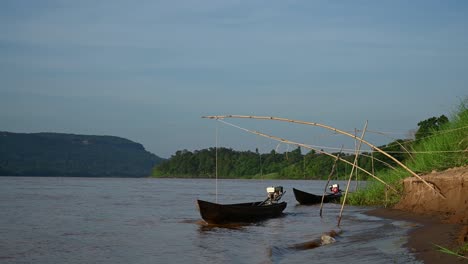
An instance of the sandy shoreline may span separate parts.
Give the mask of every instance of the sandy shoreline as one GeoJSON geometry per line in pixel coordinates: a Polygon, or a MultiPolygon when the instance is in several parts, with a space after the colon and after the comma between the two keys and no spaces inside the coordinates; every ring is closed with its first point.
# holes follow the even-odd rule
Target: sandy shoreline
{"type": "Polygon", "coordinates": [[[417,258],[425,263],[468,263],[467,259],[462,258],[445,253],[439,251],[437,245],[453,250],[457,248],[468,241],[468,166],[453,168],[438,172],[434,171],[419,178],[413,177],[409,177],[403,180],[404,195],[400,201],[391,209],[382,208],[369,211],[367,214],[383,218],[407,221],[416,224],[409,233],[408,243],[405,245],[417,258]],[[421,181],[422,178],[437,189],[443,196],[439,195],[421,181]]]}
{"type": "Polygon", "coordinates": [[[383,218],[408,221],[415,224],[415,226],[409,233],[409,237],[408,241],[405,245],[416,257],[417,259],[426,263],[468,263],[468,260],[444,253],[438,251],[435,244],[452,249],[459,246],[459,241],[466,236],[464,229],[467,228],[466,225],[458,223],[445,223],[441,217],[436,215],[423,215],[395,209],[379,208],[367,212],[366,214],[383,218]]]}

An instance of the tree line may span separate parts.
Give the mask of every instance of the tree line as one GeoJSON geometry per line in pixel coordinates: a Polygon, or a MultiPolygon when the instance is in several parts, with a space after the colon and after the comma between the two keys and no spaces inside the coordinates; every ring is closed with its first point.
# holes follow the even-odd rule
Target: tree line
{"type": "MultiPolygon", "coordinates": [[[[289,152],[279,153],[272,149],[270,153],[261,153],[250,151],[237,151],[230,148],[209,148],[192,152],[187,150],[178,151],[170,158],[153,169],[153,177],[176,177],[199,178],[211,178],[215,177],[217,172],[219,178],[263,178],[306,179],[323,179],[328,177],[335,161],[335,158],[324,154],[317,153],[313,150],[303,155],[300,146],[289,152]],[[217,154],[218,160],[216,165],[216,156],[217,154]]],[[[343,178],[351,172],[351,165],[340,162],[338,163],[334,177],[343,178]]],[[[371,172],[372,163],[370,159],[370,153],[364,153],[359,158],[359,166],[371,172]]],[[[354,160],[354,155],[340,153],[340,158],[348,161],[352,163],[354,160]]],[[[381,163],[375,163],[374,169],[381,169],[386,166],[381,163]]],[[[385,160],[389,164],[393,164],[393,161],[382,155],[381,159],[385,160]]],[[[374,153],[376,159],[381,154],[374,153]]],[[[364,180],[367,177],[363,173],[364,180]]],[[[337,156],[339,153],[332,153],[337,156]]]]}

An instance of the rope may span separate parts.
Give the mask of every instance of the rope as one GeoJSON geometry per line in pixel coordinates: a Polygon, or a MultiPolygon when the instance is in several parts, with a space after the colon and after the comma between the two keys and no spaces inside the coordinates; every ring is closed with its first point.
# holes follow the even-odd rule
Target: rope
{"type": "MultiPolygon", "coordinates": [[[[468,150],[443,150],[439,151],[392,151],[385,151],[388,153],[405,153],[418,154],[437,153],[459,153],[468,152],[468,150]]],[[[341,150],[346,153],[353,153],[356,151],[353,149],[343,149],[335,147],[331,147],[314,145],[307,145],[314,148],[318,148],[332,150],[341,150]]],[[[369,152],[365,150],[360,150],[359,152],[361,153],[365,152],[369,152]]]]}
{"type": "MultiPolygon", "coordinates": [[[[468,126],[464,126],[464,127],[457,128],[440,131],[438,131],[426,132],[429,134],[434,134],[430,136],[432,136],[438,134],[442,134],[452,132],[458,130],[460,130],[468,128],[468,126]]],[[[367,130],[367,132],[373,133],[384,134],[408,134],[408,132],[402,133],[404,132],[387,132],[371,130],[367,130]]],[[[356,131],[360,132],[363,130],[358,130],[356,131]]]]}

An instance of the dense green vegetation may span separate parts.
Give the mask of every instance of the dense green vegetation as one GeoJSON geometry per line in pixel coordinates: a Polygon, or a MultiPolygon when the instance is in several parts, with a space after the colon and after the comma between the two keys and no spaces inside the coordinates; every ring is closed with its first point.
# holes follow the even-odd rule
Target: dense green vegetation
{"type": "Polygon", "coordinates": [[[97,136],[51,133],[20,133],[0,132],[0,176],[76,176],[99,177],[145,177],[150,175],[152,167],[164,160],[145,150],[142,145],[123,138],[111,136],[97,136]]]}
{"type": "MultiPolygon", "coordinates": [[[[413,171],[419,174],[426,173],[435,170],[443,170],[448,168],[464,166],[468,165],[468,154],[466,151],[468,148],[468,117],[467,100],[464,101],[450,120],[442,115],[440,118],[433,117],[418,123],[419,129],[415,141],[410,144],[411,150],[414,153],[411,158],[404,159],[404,164],[413,171]]],[[[386,191],[385,186],[375,181],[370,181],[366,189],[352,194],[349,200],[350,204],[363,205],[381,205],[383,195],[386,191]]],[[[401,189],[401,180],[409,176],[409,173],[401,168],[394,170],[383,170],[378,172],[377,176],[398,189],[401,189]]],[[[399,199],[399,195],[392,192],[387,192],[389,198],[385,202],[389,205],[396,203],[399,199]]]]}
{"type": "MultiPolygon", "coordinates": [[[[192,152],[187,150],[178,151],[171,157],[154,168],[152,176],[156,177],[175,177],[206,178],[215,177],[216,169],[216,154],[218,157],[218,178],[270,178],[293,179],[323,179],[327,178],[335,160],[333,157],[311,151],[303,155],[299,147],[290,152],[278,153],[273,150],[269,153],[262,154],[257,152],[247,151],[237,151],[226,148],[210,148],[192,152]]],[[[339,162],[334,178],[345,178],[351,170],[351,165],[339,162]]],[[[375,153],[374,157],[387,163],[375,163],[374,169],[382,169],[390,165],[395,165],[393,161],[381,154],[375,153]]],[[[372,170],[372,164],[369,152],[359,158],[359,164],[368,171],[372,170]]],[[[401,150],[401,145],[394,142],[380,148],[388,150],[401,150]]],[[[354,155],[341,154],[340,158],[353,162],[354,155]]],[[[367,179],[366,174],[362,174],[362,179],[367,179]]],[[[398,158],[405,158],[401,154],[398,158]]]]}

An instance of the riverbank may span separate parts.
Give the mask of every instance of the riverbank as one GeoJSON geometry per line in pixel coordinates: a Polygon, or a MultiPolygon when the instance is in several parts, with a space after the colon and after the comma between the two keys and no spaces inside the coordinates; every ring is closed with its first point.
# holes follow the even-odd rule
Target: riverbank
{"type": "Polygon", "coordinates": [[[395,209],[379,208],[368,212],[367,214],[383,218],[399,220],[403,220],[414,224],[414,228],[409,233],[408,241],[404,246],[408,248],[415,255],[417,259],[429,264],[450,263],[467,263],[468,260],[438,251],[437,245],[452,249],[460,246],[460,241],[466,234],[466,229],[461,224],[445,223],[440,217],[432,215],[422,215],[395,209]]]}
{"type": "Polygon", "coordinates": [[[412,177],[404,180],[404,189],[405,193],[400,202],[391,209],[385,208],[374,209],[367,214],[379,217],[406,221],[414,223],[415,227],[409,234],[408,242],[405,246],[416,255],[417,259],[427,263],[468,263],[468,260],[462,258],[438,251],[437,245],[450,249],[455,249],[468,242],[468,167],[450,169],[442,172],[435,172],[422,176],[427,181],[436,186],[446,196],[445,200],[426,187],[419,179],[412,177]]]}

